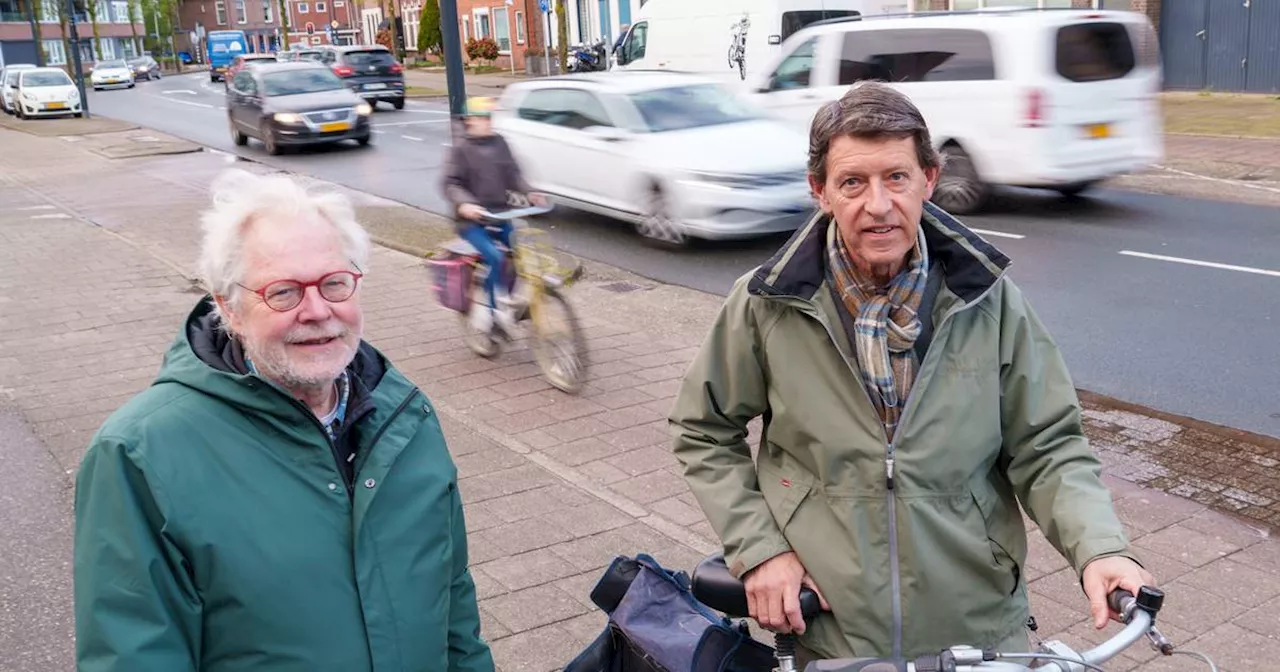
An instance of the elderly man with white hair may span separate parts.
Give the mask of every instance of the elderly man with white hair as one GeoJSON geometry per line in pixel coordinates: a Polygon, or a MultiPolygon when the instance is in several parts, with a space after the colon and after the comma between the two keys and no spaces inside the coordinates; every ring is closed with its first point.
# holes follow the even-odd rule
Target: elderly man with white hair
{"type": "Polygon", "coordinates": [[[288,177],[231,172],[215,184],[214,207],[206,213],[200,269],[208,292],[187,318],[151,386],[114,413],[96,434],[82,462],[77,482],[74,566],[78,670],[83,672],[392,671],[492,672],[494,664],[480,627],[456,472],[431,401],[362,338],[361,280],[368,267],[369,239],[342,195],[310,193],[288,177]]]}

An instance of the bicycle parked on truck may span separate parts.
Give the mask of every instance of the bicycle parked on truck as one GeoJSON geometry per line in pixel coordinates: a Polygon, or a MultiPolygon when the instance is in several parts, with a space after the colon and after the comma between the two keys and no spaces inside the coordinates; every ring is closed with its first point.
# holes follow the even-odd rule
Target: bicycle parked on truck
{"type": "MultiPolygon", "coordinates": [[[[1077,652],[1061,641],[1053,640],[1042,642],[1036,652],[1001,652],[960,645],[914,659],[853,658],[813,661],[804,668],[804,672],[1084,672],[1088,670],[1106,670],[1101,666],[1145,637],[1154,649],[1165,656],[1184,655],[1199,658],[1214,672],[1218,669],[1209,658],[1198,652],[1177,650],[1154,624],[1165,597],[1159,589],[1143,586],[1136,597],[1126,590],[1118,589],[1109,595],[1109,604],[1112,610],[1121,615],[1125,628],[1093,649],[1077,652]]],[[[745,584],[731,574],[722,554],[706,557],[693,572],[691,584],[692,595],[701,603],[732,618],[747,618],[749,609],[745,584]]],[[[775,639],[776,672],[793,672],[797,670],[795,653],[796,637],[790,634],[776,634],[775,639]]],[[[818,595],[805,586],[800,593],[801,612],[806,624],[819,614],[820,608],[818,595]]]]}
{"type": "Polygon", "coordinates": [[[486,211],[483,216],[488,229],[495,230],[495,223],[510,221],[514,226],[511,249],[498,243],[507,260],[502,269],[489,269],[474,246],[461,238],[455,238],[442,245],[428,261],[434,272],[434,288],[441,306],[459,314],[465,342],[471,350],[482,357],[490,359],[499,355],[504,343],[512,343],[516,335],[508,332],[495,322],[491,330],[481,331],[474,326],[470,317],[472,310],[489,310],[489,295],[484,286],[488,273],[501,272],[501,282],[509,294],[518,304],[515,321],[530,323],[529,335],[536,362],[550,384],[567,393],[577,393],[585,380],[588,364],[585,339],[575,313],[561,291],[582,277],[581,264],[561,265],[559,256],[542,237],[546,232],[528,226],[525,218],[549,212],[551,207],[525,207],[496,213],[486,211]]]}

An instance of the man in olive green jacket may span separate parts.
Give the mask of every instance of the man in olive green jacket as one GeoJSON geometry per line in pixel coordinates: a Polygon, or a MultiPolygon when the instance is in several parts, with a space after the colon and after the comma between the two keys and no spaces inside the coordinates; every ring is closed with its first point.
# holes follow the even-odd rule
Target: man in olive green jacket
{"type": "Polygon", "coordinates": [[[941,164],[919,111],[888,85],[865,84],[818,112],[811,128],[809,179],[822,210],[770,260],[738,281],[688,373],[671,416],[677,456],[708,519],[722,540],[730,570],[747,584],[751,614],[768,629],[801,633],[804,657],[915,656],[960,644],[1025,652],[1029,611],[1024,573],[1027,539],[1019,502],[1080,575],[1098,628],[1107,622],[1106,594],[1120,586],[1135,593],[1152,579],[1136,562],[1083,432],[1077,395],[1056,345],[1006,272],[1009,259],[930,201],[941,164]],[[795,598],[802,583],[817,589],[827,610],[806,628],[795,598]],[[761,415],[765,421],[755,464],[747,442],[747,422],[761,415]]]}

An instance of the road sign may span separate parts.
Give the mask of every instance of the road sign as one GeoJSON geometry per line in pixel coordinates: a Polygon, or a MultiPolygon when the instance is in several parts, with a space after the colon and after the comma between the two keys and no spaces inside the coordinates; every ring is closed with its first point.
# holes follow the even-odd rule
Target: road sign
{"type": "Polygon", "coordinates": [[[340,27],[340,23],[336,20],[333,20],[330,25],[332,29],[337,29],[340,27]]]}
{"type": "Polygon", "coordinates": [[[539,10],[544,14],[550,12],[549,1],[547,0],[539,0],[539,10]]]}

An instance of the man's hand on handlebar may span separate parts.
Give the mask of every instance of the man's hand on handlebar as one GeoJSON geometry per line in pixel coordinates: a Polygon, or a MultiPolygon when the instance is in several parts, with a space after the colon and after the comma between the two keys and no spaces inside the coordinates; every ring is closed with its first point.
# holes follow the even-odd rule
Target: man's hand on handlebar
{"type": "Polygon", "coordinates": [[[1116,588],[1122,588],[1137,596],[1143,585],[1155,587],[1156,583],[1152,575],[1131,559],[1119,556],[1113,556],[1096,559],[1087,564],[1082,574],[1083,587],[1089,601],[1095,629],[1105,628],[1108,618],[1121,622],[1121,616],[1108,607],[1108,597],[1116,588]]]}
{"type": "Polygon", "coordinates": [[[807,586],[817,594],[823,610],[831,610],[826,600],[793,551],[788,551],[764,562],[746,574],[744,578],[750,615],[764,628],[774,632],[804,634],[805,625],[801,612],[799,597],[801,586],[807,586]]]}
{"type": "Polygon", "coordinates": [[[458,207],[458,214],[461,218],[476,221],[483,219],[486,210],[477,204],[467,203],[458,207]]]}

